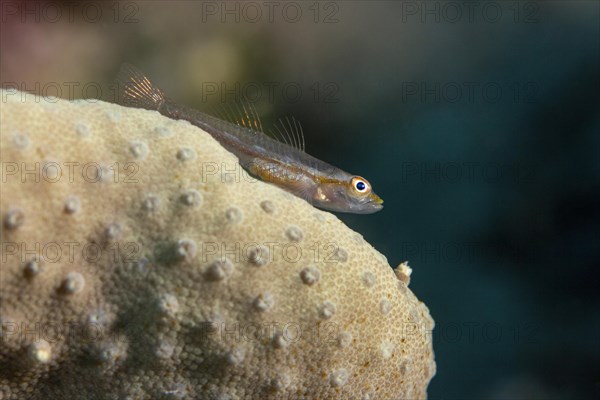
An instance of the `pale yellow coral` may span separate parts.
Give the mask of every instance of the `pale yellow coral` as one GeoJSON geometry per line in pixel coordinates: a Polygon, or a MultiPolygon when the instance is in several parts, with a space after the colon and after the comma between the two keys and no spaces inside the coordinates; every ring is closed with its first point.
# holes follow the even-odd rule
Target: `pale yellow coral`
{"type": "Polygon", "coordinates": [[[73,398],[321,399],[425,399],[427,386],[435,371],[430,332],[434,325],[427,309],[407,287],[407,268],[399,281],[383,256],[335,217],[271,185],[255,181],[237,166],[235,158],[204,132],[186,122],[170,120],[156,113],[99,102],[50,100],[4,91],[1,104],[2,226],[0,388],[0,398],[73,398]]]}

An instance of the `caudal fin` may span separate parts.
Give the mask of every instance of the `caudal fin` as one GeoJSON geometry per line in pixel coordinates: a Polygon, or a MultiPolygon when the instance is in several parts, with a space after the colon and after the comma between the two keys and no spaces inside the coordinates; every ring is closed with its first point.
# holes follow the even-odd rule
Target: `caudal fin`
{"type": "Polygon", "coordinates": [[[163,93],[159,88],[155,87],[152,83],[142,72],[132,65],[127,63],[123,63],[117,76],[116,80],[118,92],[118,100],[119,104],[130,107],[141,108],[152,110],[159,110],[166,99],[163,93]]]}

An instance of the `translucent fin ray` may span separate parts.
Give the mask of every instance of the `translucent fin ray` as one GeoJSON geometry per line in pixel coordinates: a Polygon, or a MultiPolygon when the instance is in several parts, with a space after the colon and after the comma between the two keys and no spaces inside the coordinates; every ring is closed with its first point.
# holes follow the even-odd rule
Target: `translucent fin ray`
{"type": "Polygon", "coordinates": [[[273,136],[284,143],[300,151],[305,152],[305,141],[302,127],[299,121],[294,118],[296,117],[286,117],[285,120],[281,118],[274,126],[271,132],[272,136],[273,136]],[[278,133],[279,139],[277,136],[278,133]]]}
{"type": "Polygon", "coordinates": [[[144,75],[141,71],[132,65],[127,63],[123,63],[117,76],[118,102],[123,105],[131,107],[148,109],[149,110],[158,110],[166,100],[162,91],[151,82],[149,78],[144,75]]]}
{"type": "Polygon", "coordinates": [[[254,105],[246,101],[242,100],[233,103],[234,107],[229,103],[222,105],[216,107],[216,114],[222,119],[256,132],[263,132],[263,126],[259,116],[254,105]]]}

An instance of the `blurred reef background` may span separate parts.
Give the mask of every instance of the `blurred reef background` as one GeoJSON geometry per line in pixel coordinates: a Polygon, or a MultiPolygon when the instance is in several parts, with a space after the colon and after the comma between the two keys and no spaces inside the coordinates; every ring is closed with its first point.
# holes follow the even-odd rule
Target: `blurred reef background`
{"type": "Polygon", "coordinates": [[[147,73],[174,100],[201,110],[216,109],[242,95],[256,104],[266,128],[280,117],[293,116],[303,123],[307,152],[341,168],[366,177],[386,203],[383,211],[373,215],[337,215],[396,265],[407,259],[414,270],[411,289],[427,304],[435,320],[434,343],[438,371],[429,388],[430,399],[571,399],[596,398],[600,395],[600,272],[600,99],[599,70],[600,4],[596,1],[485,1],[481,2],[399,1],[193,2],[189,1],[59,2],[31,2],[3,1],[0,69],[2,86],[62,98],[95,98],[115,102],[113,79],[121,63],[128,61],[147,73]]]}

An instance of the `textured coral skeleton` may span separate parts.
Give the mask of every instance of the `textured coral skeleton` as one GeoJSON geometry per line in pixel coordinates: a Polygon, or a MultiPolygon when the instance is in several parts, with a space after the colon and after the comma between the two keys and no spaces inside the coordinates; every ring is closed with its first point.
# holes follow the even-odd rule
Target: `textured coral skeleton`
{"type": "Polygon", "coordinates": [[[1,108],[2,216],[2,262],[0,272],[0,399],[424,399],[427,386],[435,371],[431,339],[432,320],[426,307],[408,288],[410,269],[405,264],[394,273],[384,256],[335,217],[271,185],[250,179],[235,167],[237,160],[206,133],[184,122],[167,119],[156,112],[125,108],[109,103],[35,98],[31,95],[3,91],[1,108]]]}

